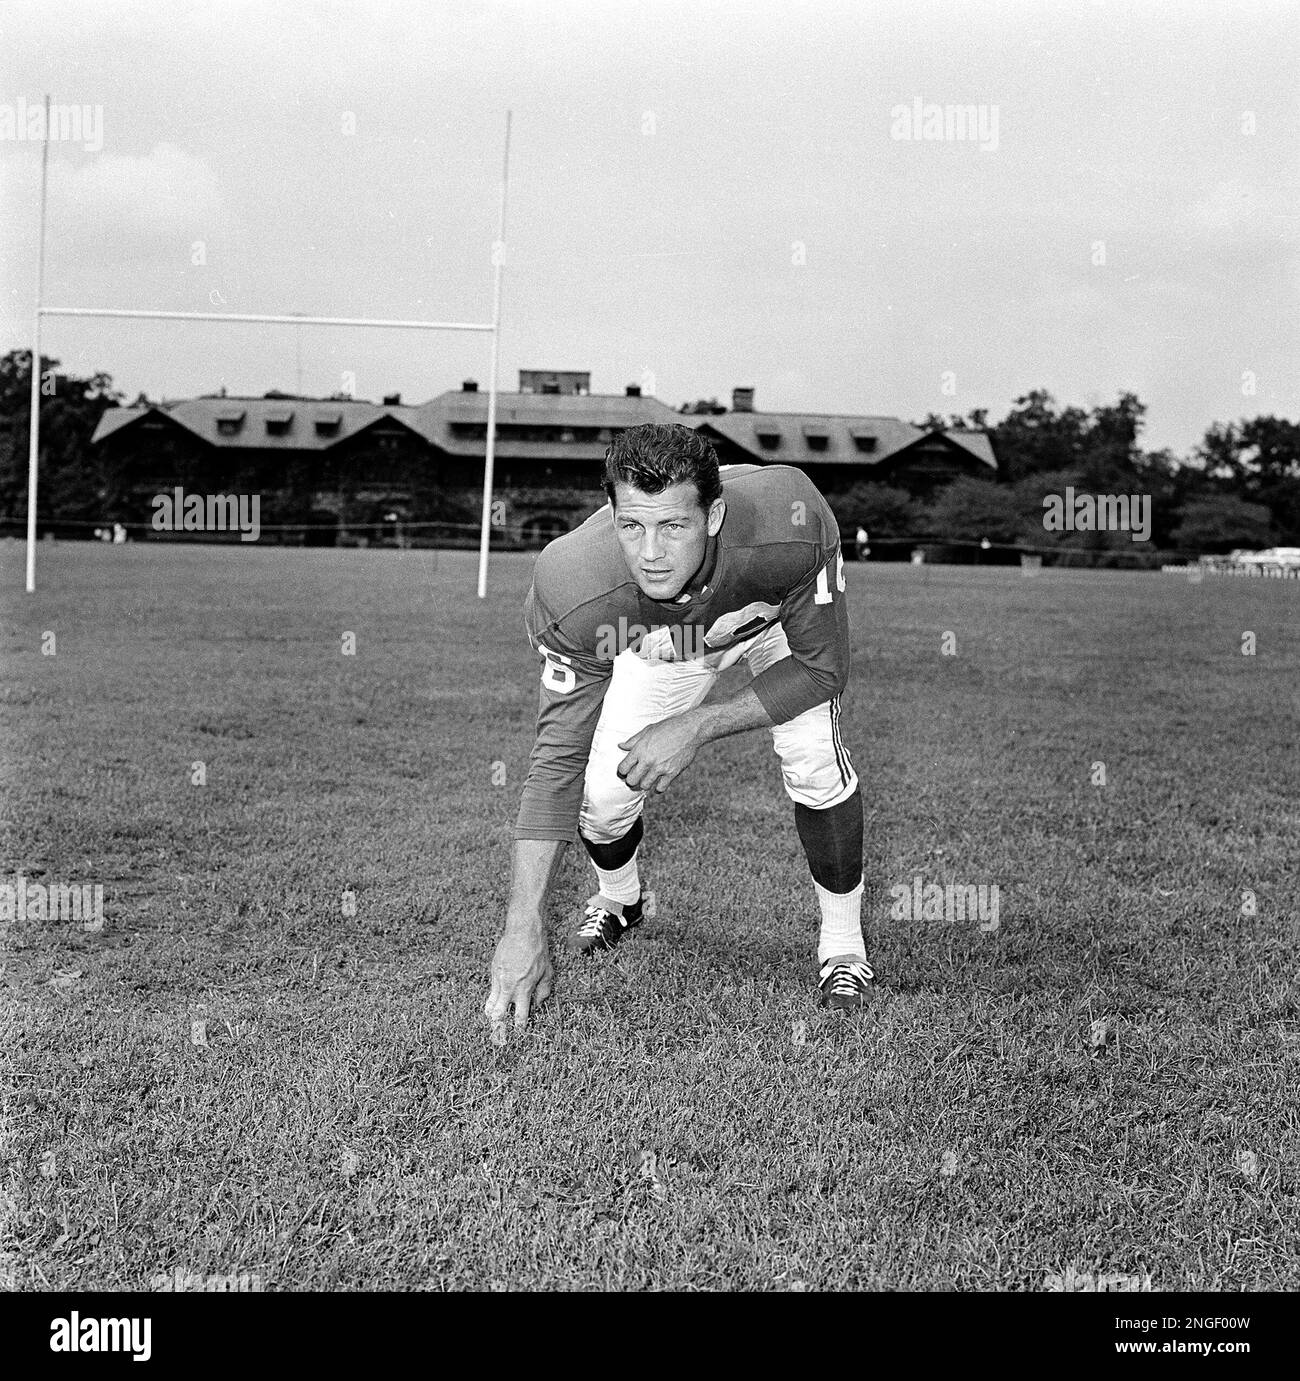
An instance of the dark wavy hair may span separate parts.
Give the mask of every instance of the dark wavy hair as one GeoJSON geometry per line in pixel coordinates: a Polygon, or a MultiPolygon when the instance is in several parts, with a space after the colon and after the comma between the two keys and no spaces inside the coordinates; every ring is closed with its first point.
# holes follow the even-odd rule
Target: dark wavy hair
{"type": "Polygon", "coordinates": [[[616,482],[628,483],[644,493],[657,494],[674,485],[687,482],[694,483],[700,506],[705,513],[722,494],[718,457],[712,443],[692,428],[684,425],[647,423],[630,428],[619,434],[606,451],[603,475],[603,485],[612,507],[616,482]]]}

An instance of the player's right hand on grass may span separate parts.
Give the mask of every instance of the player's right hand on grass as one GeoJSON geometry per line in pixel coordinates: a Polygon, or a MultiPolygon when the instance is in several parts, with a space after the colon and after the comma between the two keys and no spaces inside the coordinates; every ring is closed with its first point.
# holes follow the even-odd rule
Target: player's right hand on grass
{"type": "Polygon", "coordinates": [[[545,931],[539,927],[508,927],[496,946],[491,968],[491,990],[484,1010],[493,1027],[493,1039],[498,1042],[504,1039],[509,1010],[514,1007],[516,1029],[526,1026],[533,1003],[541,1003],[551,992],[553,972],[545,931]]]}

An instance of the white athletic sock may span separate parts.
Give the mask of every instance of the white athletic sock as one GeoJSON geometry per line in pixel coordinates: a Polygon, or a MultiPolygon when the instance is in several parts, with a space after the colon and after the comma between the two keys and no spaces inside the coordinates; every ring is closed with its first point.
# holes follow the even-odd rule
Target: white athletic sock
{"type": "Polygon", "coordinates": [[[626,904],[633,904],[639,900],[641,894],[636,851],[627,863],[617,870],[607,871],[593,865],[598,877],[600,894],[610,900],[626,904]]]}
{"type": "Polygon", "coordinates": [[[861,914],[864,886],[863,881],[849,894],[834,894],[824,889],[814,880],[814,885],[821,911],[822,919],[818,949],[818,964],[824,963],[828,958],[850,954],[866,959],[866,949],[861,923],[861,914]]]}

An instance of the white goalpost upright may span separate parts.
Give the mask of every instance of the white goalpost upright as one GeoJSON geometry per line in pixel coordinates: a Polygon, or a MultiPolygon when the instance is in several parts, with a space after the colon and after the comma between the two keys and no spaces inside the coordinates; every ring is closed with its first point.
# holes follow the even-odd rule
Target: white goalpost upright
{"type": "Polygon", "coordinates": [[[490,334],[491,346],[482,516],[477,595],[485,599],[490,533],[496,435],[497,394],[504,244],[511,123],[511,113],[507,111],[497,236],[492,252],[493,272],[492,321],[484,323],[294,315],[161,311],[73,306],[51,307],[43,303],[50,97],[46,95],[42,157],[36,295],[33,328],[29,441],[26,571],[26,592],[34,593],[40,429],[41,322],[43,317],[86,317],[193,321],[471,332],[490,334]]]}
{"type": "Polygon", "coordinates": [[[494,275],[487,431],[477,593],[479,598],[485,598],[491,522],[491,512],[494,472],[501,299],[511,126],[511,112],[507,111],[498,221],[498,235],[493,247],[494,275]]]}
{"type": "Polygon", "coordinates": [[[26,592],[31,593],[35,588],[36,499],[38,478],[41,346],[41,319],[43,312],[43,293],[45,242],[45,217],[48,163],[50,98],[47,93],[44,102],[44,120],[41,170],[36,295],[34,308],[30,392],[26,569],[26,592]]]}

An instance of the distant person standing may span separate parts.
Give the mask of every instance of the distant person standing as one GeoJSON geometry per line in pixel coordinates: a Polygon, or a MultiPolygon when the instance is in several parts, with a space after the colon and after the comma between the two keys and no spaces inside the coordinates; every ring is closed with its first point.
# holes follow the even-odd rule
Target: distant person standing
{"type": "Polygon", "coordinates": [[[868,531],[862,526],[858,526],[855,539],[858,560],[863,561],[867,559],[870,553],[868,531]]]}

